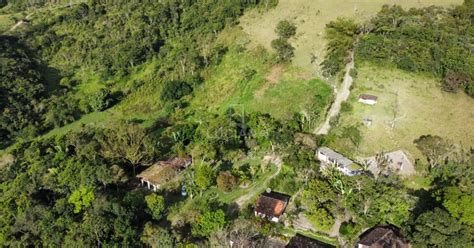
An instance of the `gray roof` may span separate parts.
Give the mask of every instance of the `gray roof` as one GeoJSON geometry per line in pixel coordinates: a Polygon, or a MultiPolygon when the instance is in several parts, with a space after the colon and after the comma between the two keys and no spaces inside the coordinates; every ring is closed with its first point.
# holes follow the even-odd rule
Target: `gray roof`
{"type": "Polygon", "coordinates": [[[337,163],[341,166],[346,167],[354,163],[353,162],[353,161],[334,151],[332,149],[325,147],[320,147],[317,151],[327,156],[331,159],[337,161],[337,163]]]}

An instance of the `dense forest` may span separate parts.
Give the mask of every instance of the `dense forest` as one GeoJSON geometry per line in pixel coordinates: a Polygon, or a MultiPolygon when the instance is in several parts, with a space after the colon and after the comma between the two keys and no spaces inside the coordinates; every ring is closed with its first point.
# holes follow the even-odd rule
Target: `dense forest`
{"type": "MultiPolygon", "coordinates": [[[[333,167],[321,170],[314,155],[316,148],[329,144],[331,137],[311,134],[302,114],[295,113],[294,118],[277,119],[268,114],[240,112],[232,107],[221,115],[202,109],[184,112],[195,88],[202,84],[204,71],[218,62],[230,48],[214,42],[221,31],[238,23],[239,16],[251,9],[262,11],[276,5],[277,1],[132,1],[91,1],[64,6],[60,4],[51,12],[37,13],[38,17],[20,31],[0,36],[0,113],[0,148],[10,147],[10,163],[0,163],[0,246],[66,247],[225,247],[237,240],[239,247],[270,247],[270,236],[284,238],[287,227],[254,216],[252,205],[242,207],[234,201],[236,192],[266,190],[252,184],[268,180],[269,188],[295,196],[294,207],[287,210],[285,217],[291,223],[302,214],[320,230],[327,230],[339,219],[343,219],[338,242],[346,246],[352,246],[360,233],[378,223],[397,226],[414,247],[474,247],[474,149],[461,147],[437,136],[425,135],[414,141],[424,159],[417,161],[417,169],[429,182],[429,188],[409,189],[396,173],[373,174],[366,168],[358,175],[349,178],[333,167]],[[88,113],[105,111],[140,89],[147,90],[150,85],[159,88],[159,100],[165,103],[165,113],[148,127],[136,119],[114,120],[102,125],[83,125],[62,135],[37,138],[48,131],[74,121],[88,113]],[[135,176],[156,162],[190,155],[194,163],[156,193],[142,187],[135,176]],[[92,94],[79,94],[77,86],[83,83],[79,73],[90,72],[108,84],[92,94]],[[120,85],[121,79],[131,77],[144,65],[152,62],[155,71],[149,80],[128,85],[120,85]],[[283,160],[279,168],[263,161],[269,157],[283,160]]],[[[335,75],[343,69],[349,51],[355,47],[357,60],[396,66],[409,71],[430,73],[442,79],[445,90],[463,89],[472,96],[473,62],[471,53],[473,12],[471,0],[450,10],[434,8],[405,10],[398,7],[384,7],[370,23],[362,26],[348,19],[338,19],[328,25],[329,52],[323,65],[327,75],[335,75]]],[[[287,63],[293,55],[293,48],[288,40],[296,34],[296,24],[283,20],[276,28],[278,37],[271,45],[277,51],[273,63],[287,63]]],[[[37,1],[37,5],[31,5],[31,1],[7,1],[16,9],[40,7],[49,1],[37,1]]],[[[352,138],[354,131],[348,129],[346,135],[352,138]]]]}

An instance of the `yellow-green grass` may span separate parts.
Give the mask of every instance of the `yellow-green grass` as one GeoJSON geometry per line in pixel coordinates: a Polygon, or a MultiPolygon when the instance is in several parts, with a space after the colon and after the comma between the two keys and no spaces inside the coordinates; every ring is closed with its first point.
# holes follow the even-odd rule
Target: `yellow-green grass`
{"type": "Polygon", "coordinates": [[[239,52],[233,49],[226,54],[220,64],[212,68],[206,73],[207,77],[203,85],[196,89],[190,107],[196,110],[207,110],[213,112],[222,113],[231,107],[238,111],[268,113],[277,118],[283,119],[290,118],[296,112],[313,110],[314,106],[324,110],[332,90],[328,84],[318,79],[311,79],[308,75],[289,65],[272,65],[272,57],[261,47],[245,52],[239,52]],[[255,74],[250,77],[243,76],[251,71],[255,74]]]}
{"type": "Polygon", "coordinates": [[[358,75],[350,99],[353,106],[353,112],[341,114],[340,125],[345,126],[361,123],[364,117],[368,117],[374,120],[371,127],[362,126],[363,140],[356,153],[363,156],[372,155],[378,152],[402,149],[407,151],[415,158],[423,158],[413,143],[419,136],[428,134],[437,135],[468,148],[474,145],[474,99],[461,92],[457,93],[450,93],[442,91],[439,86],[439,80],[429,76],[409,73],[396,69],[386,69],[375,66],[365,65],[358,68],[358,75]],[[378,96],[378,103],[373,106],[367,105],[357,102],[358,96],[363,93],[372,94],[378,96]],[[396,113],[395,126],[391,127],[396,113]]]}
{"type": "Polygon", "coordinates": [[[297,34],[291,41],[295,49],[294,65],[302,68],[309,72],[320,75],[320,69],[318,65],[322,62],[325,49],[324,29],[326,24],[338,17],[346,17],[353,18],[360,21],[367,20],[376,14],[384,4],[398,4],[405,8],[418,7],[423,7],[433,5],[448,7],[461,4],[464,0],[279,0],[279,4],[275,8],[263,13],[257,10],[251,11],[244,15],[241,19],[241,25],[244,31],[248,34],[254,44],[262,45],[269,49],[271,41],[277,37],[274,30],[278,22],[285,19],[293,21],[297,27],[297,34]],[[315,63],[311,64],[311,52],[318,58],[315,63]]]}
{"type": "Polygon", "coordinates": [[[0,14],[0,34],[9,30],[15,25],[15,22],[13,18],[20,19],[22,18],[22,14],[20,13],[15,13],[13,14],[0,14]]]}

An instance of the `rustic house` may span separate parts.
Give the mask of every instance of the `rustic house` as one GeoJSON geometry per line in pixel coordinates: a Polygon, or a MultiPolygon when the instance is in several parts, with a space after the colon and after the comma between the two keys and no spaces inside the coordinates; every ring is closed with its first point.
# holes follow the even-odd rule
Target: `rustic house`
{"type": "Polygon", "coordinates": [[[398,230],[389,226],[377,226],[363,233],[359,238],[357,245],[358,248],[383,248],[387,247],[394,248],[408,248],[411,246],[407,242],[401,235],[398,230]]]}
{"type": "Polygon", "coordinates": [[[365,94],[363,94],[359,96],[359,100],[358,101],[365,104],[372,105],[376,104],[377,102],[378,97],[376,96],[365,94]]]}
{"type": "Polygon", "coordinates": [[[273,192],[266,192],[261,194],[257,201],[254,211],[255,215],[260,217],[269,219],[271,221],[275,222],[279,222],[280,217],[284,212],[286,208],[290,198],[290,196],[281,193],[273,192]]]}
{"type": "Polygon", "coordinates": [[[286,245],[286,248],[335,248],[335,246],[328,244],[322,242],[305,236],[298,234],[295,235],[295,236],[291,238],[290,242],[286,245]]]}
{"type": "Polygon", "coordinates": [[[353,161],[336,152],[329,148],[325,147],[321,147],[317,149],[316,156],[318,160],[322,162],[322,166],[326,166],[328,164],[334,165],[340,171],[345,174],[349,176],[357,175],[359,172],[359,170],[353,168],[354,163],[353,161]]]}
{"type": "Polygon", "coordinates": [[[191,157],[187,157],[181,158],[176,157],[165,161],[160,161],[152,165],[141,173],[136,176],[140,181],[141,185],[146,187],[151,190],[156,191],[164,184],[172,181],[178,177],[180,172],[187,167],[192,163],[191,157]]]}

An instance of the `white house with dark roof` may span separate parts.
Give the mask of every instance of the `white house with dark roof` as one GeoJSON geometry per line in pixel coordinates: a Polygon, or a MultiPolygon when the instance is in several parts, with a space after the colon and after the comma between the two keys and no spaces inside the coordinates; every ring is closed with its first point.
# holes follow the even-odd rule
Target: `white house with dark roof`
{"type": "Polygon", "coordinates": [[[373,95],[366,94],[362,94],[361,96],[360,94],[358,101],[365,104],[371,105],[375,105],[377,102],[378,97],[373,95]]]}
{"type": "Polygon", "coordinates": [[[325,147],[321,147],[317,149],[316,154],[316,158],[324,164],[321,165],[331,164],[335,166],[340,171],[346,175],[351,176],[353,176],[359,174],[359,170],[353,168],[354,162],[351,160],[336,152],[329,148],[325,147]]]}

